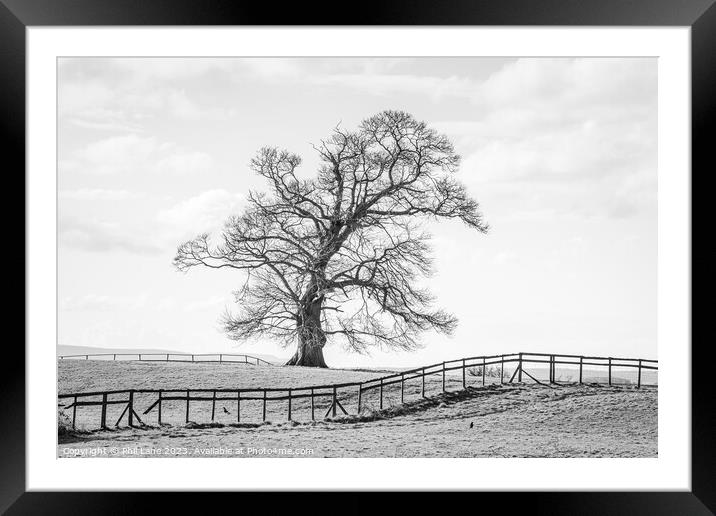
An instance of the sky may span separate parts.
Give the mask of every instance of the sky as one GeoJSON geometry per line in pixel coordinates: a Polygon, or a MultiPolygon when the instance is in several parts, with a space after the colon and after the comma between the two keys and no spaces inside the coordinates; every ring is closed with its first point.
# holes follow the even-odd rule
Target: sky
{"type": "Polygon", "coordinates": [[[437,305],[456,315],[460,323],[453,336],[425,333],[422,348],[412,352],[376,349],[369,355],[356,355],[329,343],[323,351],[329,366],[407,367],[464,357],[524,351],[651,358],[657,358],[657,61],[653,58],[458,58],[59,58],[58,62],[58,344],[115,348],[156,348],[198,353],[262,353],[288,358],[293,352],[264,339],[238,344],[221,333],[218,322],[243,277],[235,271],[195,269],[184,275],[171,265],[178,245],[200,233],[218,229],[229,215],[241,212],[247,190],[267,190],[261,178],[249,171],[249,161],[262,146],[277,146],[302,155],[301,175],[311,177],[319,163],[312,146],[337,126],[354,130],[361,120],[385,109],[404,110],[450,137],[463,160],[457,175],[480,205],[491,231],[484,236],[454,221],[426,224],[433,238],[436,273],[424,282],[437,296],[437,305]]]}

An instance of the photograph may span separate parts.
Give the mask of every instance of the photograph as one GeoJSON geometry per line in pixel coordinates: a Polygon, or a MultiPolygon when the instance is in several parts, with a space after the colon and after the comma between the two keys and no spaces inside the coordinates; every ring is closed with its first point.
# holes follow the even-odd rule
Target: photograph
{"type": "Polygon", "coordinates": [[[657,458],[659,454],[658,309],[658,57],[369,57],[133,57],[61,56],[56,58],[57,312],[57,458],[657,458]]]}

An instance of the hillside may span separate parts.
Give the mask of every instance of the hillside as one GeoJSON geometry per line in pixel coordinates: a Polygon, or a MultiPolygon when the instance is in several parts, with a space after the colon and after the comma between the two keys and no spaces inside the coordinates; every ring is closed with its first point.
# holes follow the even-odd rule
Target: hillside
{"type": "MultiPolygon", "coordinates": [[[[363,393],[361,414],[357,415],[357,391],[351,387],[339,390],[338,397],[350,415],[324,420],[330,406],[330,393],[316,398],[313,408],[307,398],[293,400],[293,421],[287,421],[286,399],[267,402],[266,423],[262,423],[262,401],[243,399],[238,421],[236,397],[215,400],[215,420],[212,424],[212,397],[190,403],[189,424],[185,424],[186,401],[164,401],[161,426],[157,426],[157,410],[144,413],[156,400],[156,393],[135,393],[135,405],[146,427],[90,431],[61,436],[58,457],[70,456],[92,449],[115,449],[119,455],[134,456],[136,448],[185,456],[204,456],[216,447],[241,451],[232,456],[251,456],[248,449],[279,450],[281,456],[359,457],[504,457],[657,456],[657,387],[575,385],[550,387],[533,383],[500,385],[499,378],[487,378],[485,387],[479,377],[467,376],[468,390],[462,390],[462,375],[455,371],[446,375],[446,394],[442,393],[442,375],[426,377],[426,399],[422,399],[420,379],[407,381],[404,390],[405,404],[401,404],[400,384],[384,387],[384,410],[379,409],[378,389],[363,393]],[[312,407],[316,420],[311,422],[312,407]]],[[[58,392],[81,392],[135,388],[168,389],[201,388],[250,389],[268,387],[284,389],[323,384],[362,381],[382,376],[386,372],[208,363],[179,363],[124,361],[58,360],[58,392]]],[[[77,429],[95,429],[99,420],[99,406],[77,408],[77,429]]],[[[111,428],[120,416],[124,404],[109,405],[106,413],[111,428]]]]}
{"type": "Polygon", "coordinates": [[[326,421],[263,424],[171,426],[99,432],[67,440],[58,446],[58,457],[80,456],[100,450],[108,450],[108,456],[271,457],[634,457],[656,457],[658,452],[657,390],[653,387],[637,390],[614,387],[571,386],[554,389],[533,384],[529,385],[477,389],[462,396],[448,395],[409,405],[399,412],[385,411],[378,419],[326,421]]]}

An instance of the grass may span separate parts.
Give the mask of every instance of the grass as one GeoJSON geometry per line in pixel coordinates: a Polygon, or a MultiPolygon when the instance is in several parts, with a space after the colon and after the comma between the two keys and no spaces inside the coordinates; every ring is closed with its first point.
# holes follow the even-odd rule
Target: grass
{"type": "Polygon", "coordinates": [[[335,419],[295,422],[275,421],[264,424],[252,423],[193,423],[177,426],[153,426],[84,433],[61,439],[57,450],[60,457],[81,456],[78,452],[115,448],[117,457],[137,456],[132,450],[160,450],[161,456],[204,457],[208,448],[232,449],[235,457],[251,457],[250,449],[310,450],[310,454],[292,456],[334,457],[656,457],[658,448],[657,388],[634,389],[622,386],[564,386],[553,388],[536,384],[502,385],[493,384],[444,394],[438,393],[427,399],[414,399],[403,405],[393,405],[380,410],[367,410],[360,415],[344,416],[335,419]]]}
{"type": "Polygon", "coordinates": [[[62,406],[58,406],[58,435],[60,438],[65,437],[71,435],[73,431],[71,418],[65,411],[62,406]]]}
{"type": "MultiPolygon", "coordinates": [[[[338,383],[358,382],[387,375],[390,371],[324,369],[300,367],[256,366],[241,364],[205,364],[197,363],[64,360],[58,362],[58,391],[62,393],[148,388],[153,389],[218,388],[228,389],[273,388],[291,388],[338,383]]],[[[214,422],[225,424],[238,423],[236,393],[218,393],[214,422]]],[[[175,425],[186,424],[186,401],[164,401],[161,422],[175,425]]],[[[241,405],[241,423],[260,423],[263,419],[263,404],[261,400],[242,400],[241,405]]],[[[136,393],[134,399],[141,421],[150,424],[157,424],[157,410],[144,415],[143,411],[156,401],[157,395],[153,393],[136,393]]],[[[91,429],[98,426],[100,419],[100,407],[78,407],[76,425],[78,429],[91,429]]],[[[211,423],[212,402],[208,401],[190,401],[190,422],[197,424],[211,423]]],[[[287,400],[268,400],[266,420],[276,422],[287,421],[287,400]]],[[[311,421],[311,398],[292,399],[292,418],[299,421],[311,421]]],[[[351,413],[357,412],[358,393],[356,387],[339,389],[338,400],[351,413]]],[[[330,389],[317,393],[312,412],[320,420],[331,406],[332,396],[330,389]]],[[[376,388],[364,392],[361,401],[361,409],[367,412],[380,409],[380,391],[376,388]]],[[[384,387],[383,408],[401,405],[400,384],[384,387]]],[[[421,398],[422,383],[420,379],[405,381],[403,397],[407,400],[421,398]]],[[[436,394],[442,391],[442,379],[439,373],[426,378],[426,395],[436,394]]],[[[453,371],[446,375],[446,389],[451,390],[462,390],[461,373],[453,371]]],[[[114,425],[124,408],[123,404],[108,405],[107,421],[110,426],[114,425]]],[[[108,396],[109,401],[126,399],[126,393],[108,396]]],[[[100,401],[102,396],[96,396],[85,401],[100,401]]],[[[126,415],[121,424],[126,426],[126,415]]],[[[275,394],[286,395],[285,391],[275,394]]]]}
{"type": "MultiPolygon", "coordinates": [[[[338,383],[359,382],[386,375],[391,371],[358,369],[354,370],[236,364],[86,360],[60,360],[58,364],[58,389],[60,393],[134,389],[212,389],[291,388],[338,383]]],[[[217,424],[222,425],[263,423],[263,400],[242,400],[239,420],[236,393],[218,393],[212,421],[212,400],[190,401],[189,422],[194,425],[217,424]]],[[[401,400],[410,403],[422,401],[422,379],[417,378],[405,381],[403,392],[399,383],[384,387],[382,405],[378,387],[362,393],[360,417],[383,417],[369,414],[382,414],[384,410],[401,410],[401,400]]],[[[317,391],[312,408],[310,398],[293,398],[292,403],[292,420],[302,422],[323,418],[331,406],[332,395],[330,390],[317,391]]],[[[186,425],[186,400],[170,400],[162,403],[162,424],[186,425]]],[[[151,425],[158,424],[157,409],[144,413],[157,399],[156,393],[135,393],[134,401],[137,412],[142,422],[151,425]]],[[[75,426],[79,432],[98,428],[101,407],[77,407],[75,426]]],[[[288,400],[270,400],[271,395],[285,396],[287,392],[270,393],[266,406],[266,420],[274,423],[288,421],[288,400]]],[[[338,389],[338,399],[349,414],[356,415],[358,411],[358,394],[356,386],[338,389]]],[[[425,395],[431,397],[442,394],[442,375],[438,372],[425,378],[425,395]]],[[[461,371],[451,371],[446,374],[445,388],[449,393],[463,390],[461,371]]],[[[115,425],[126,405],[118,403],[107,406],[107,424],[111,427],[115,425]]],[[[466,381],[468,387],[482,387],[484,379],[468,369],[466,381]]],[[[584,370],[585,383],[596,382],[607,383],[607,376],[597,377],[598,371],[584,370]]],[[[573,372],[566,368],[557,368],[557,381],[574,382],[573,372]]],[[[629,385],[630,380],[623,375],[632,371],[623,371],[613,374],[613,384],[629,385]]],[[[539,380],[547,381],[548,369],[530,368],[530,373],[539,380]]],[[[489,369],[484,381],[487,386],[500,384],[499,373],[491,376],[489,369]]],[[[109,401],[127,400],[126,393],[108,396],[109,401]]],[[[504,382],[508,381],[513,370],[506,368],[504,382]]],[[[211,397],[211,393],[195,394],[191,396],[211,397]]],[[[84,401],[101,401],[100,395],[84,401]]],[[[126,414],[120,424],[127,425],[126,414]]],[[[258,397],[261,393],[253,393],[249,396],[258,397]]],[[[526,376],[522,380],[530,382],[526,376]]],[[[71,400],[63,400],[68,405],[71,400]]]]}

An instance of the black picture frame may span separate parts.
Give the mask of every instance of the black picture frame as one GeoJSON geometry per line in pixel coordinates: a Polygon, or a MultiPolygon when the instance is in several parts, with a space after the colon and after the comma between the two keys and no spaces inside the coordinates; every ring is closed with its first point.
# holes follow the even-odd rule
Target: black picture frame
{"type": "MultiPolygon", "coordinates": [[[[201,25],[428,25],[691,26],[692,120],[692,231],[709,224],[705,200],[698,204],[695,197],[708,195],[708,188],[699,188],[714,168],[710,158],[716,113],[716,0],[476,0],[428,1],[392,0],[381,2],[366,1],[350,9],[322,2],[284,4],[227,0],[0,0],[0,95],[6,194],[17,191],[9,181],[22,182],[25,159],[25,29],[30,26],[201,25]]],[[[522,505],[534,514],[710,514],[716,510],[716,457],[713,444],[716,428],[710,377],[710,344],[692,331],[692,488],[691,492],[469,493],[470,499],[450,501],[478,511],[487,502],[500,504],[501,512],[510,512],[522,505]]],[[[206,510],[205,504],[183,493],[69,493],[25,492],[25,353],[15,342],[7,341],[4,350],[5,361],[0,394],[4,423],[3,453],[0,459],[0,510],[13,514],[117,514],[142,512],[161,496],[162,511],[206,510]]],[[[295,493],[289,498],[294,511],[308,504],[357,514],[391,506],[384,501],[371,501],[363,494],[347,492],[333,502],[316,499],[307,502],[308,493],[295,493]]],[[[692,238],[692,272],[711,266],[709,258],[716,256],[707,232],[699,243],[692,238]]],[[[277,511],[276,495],[267,493],[243,494],[242,508],[268,503],[277,511]]],[[[416,494],[400,501],[401,512],[406,513],[424,506],[423,496],[416,494]]],[[[692,294],[710,290],[712,275],[700,270],[699,283],[692,283],[692,294]]],[[[6,222],[17,221],[18,210],[5,202],[6,222]]],[[[22,252],[13,254],[8,267],[19,268],[19,261],[28,257],[22,252]]],[[[19,290],[20,274],[6,273],[6,281],[19,290]]],[[[223,506],[226,495],[212,493],[212,505],[223,506]]],[[[692,329],[694,315],[706,309],[692,302],[692,329]]]]}

